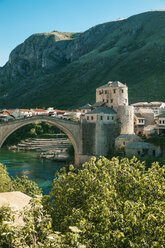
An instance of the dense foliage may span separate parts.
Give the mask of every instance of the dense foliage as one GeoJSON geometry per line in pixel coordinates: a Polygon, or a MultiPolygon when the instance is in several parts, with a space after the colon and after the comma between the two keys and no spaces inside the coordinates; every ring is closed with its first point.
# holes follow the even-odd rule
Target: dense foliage
{"type": "Polygon", "coordinates": [[[32,197],[34,197],[41,194],[42,191],[41,190],[34,181],[28,179],[28,177],[24,176],[20,177],[22,178],[16,177],[16,178],[12,180],[12,190],[15,191],[21,191],[21,192],[26,194],[32,197]]]}
{"type": "Polygon", "coordinates": [[[0,192],[3,192],[10,191],[11,187],[12,189],[11,184],[11,180],[6,170],[6,167],[1,164],[0,165],[0,192]]]}
{"type": "MultiPolygon", "coordinates": [[[[90,162],[86,162],[80,170],[70,165],[69,172],[64,169],[58,172],[54,180],[52,190],[49,196],[42,198],[33,199],[31,203],[31,208],[26,208],[23,213],[24,226],[20,228],[13,223],[13,216],[8,208],[0,208],[0,247],[10,248],[23,247],[41,247],[45,248],[50,247],[68,248],[72,247],[101,248],[164,248],[165,238],[164,232],[165,214],[165,166],[160,167],[158,163],[153,163],[150,169],[146,169],[145,163],[140,161],[135,157],[131,159],[125,158],[121,159],[115,158],[109,160],[103,157],[98,158],[100,159],[92,158],[90,162]]],[[[14,183],[16,189],[31,191],[36,193],[35,189],[27,179],[17,179],[11,183],[14,183]]],[[[10,181],[5,171],[5,168],[1,166],[1,171],[4,171],[2,179],[7,178],[9,185],[10,181]]]]}
{"type": "Polygon", "coordinates": [[[26,194],[32,197],[36,196],[34,195],[39,195],[41,194],[41,190],[34,181],[28,180],[28,178],[24,176],[20,178],[10,178],[6,170],[6,167],[1,164],[0,165],[0,192],[6,192],[17,191],[21,191],[21,192],[26,194]]]}
{"type": "Polygon", "coordinates": [[[118,158],[114,158],[110,161],[103,157],[99,159],[93,158],[89,163],[85,163],[82,170],[76,170],[72,166],[68,174],[64,169],[54,180],[51,196],[53,201],[52,216],[55,226],[54,228],[63,232],[68,231],[70,225],[78,227],[81,231],[80,235],[83,243],[88,247],[106,247],[117,248],[134,247],[139,248],[160,247],[164,248],[165,238],[163,226],[165,222],[165,180],[164,176],[165,166],[161,167],[155,162],[147,171],[144,164],[135,158],[130,160],[124,157],[120,162],[118,158]]]}
{"type": "Polygon", "coordinates": [[[40,198],[35,198],[30,202],[30,206],[26,207],[21,215],[24,222],[24,224],[20,226],[15,225],[15,217],[9,208],[6,207],[0,208],[0,247],[5,248],[16,248],[20,247],[27,248],[49,248],[53,247],[60,248],[68,248],[72,247],[83,248],[79,241],[80,236],[79,235],[79,230],[74,227],[70,227],[70,231],[66,235],[62,235],[62,234],[58,232],[54,232],[52,229],[52,223],[51,216],[43,209],[40,198]]]}

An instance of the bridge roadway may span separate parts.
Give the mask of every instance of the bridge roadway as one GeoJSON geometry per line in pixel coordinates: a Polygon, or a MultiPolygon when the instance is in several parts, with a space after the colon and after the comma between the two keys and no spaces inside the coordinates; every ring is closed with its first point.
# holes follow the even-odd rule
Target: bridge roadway
{"type": "Polygon", "coordinates": [[[79,122],[75,122],[70,120],[67,120],[60,118],[48,116],[33,116],[35,117],[30,117],[19,119],[11,120],[7,122],[4,123],[0,123],[0,148],[1,148],[6,139],[14,132],[20,128],[26,125],[36,122],[46,122],[51,124],[55,126],[65,133],[69,138],[74,148],[75,154],[75,162],[74,160],[75,165],[79,165],[79,163],[81,163],[79,158],[81,153],[81,148],[82,144],[81,137],[81,125],[79,122]]]}

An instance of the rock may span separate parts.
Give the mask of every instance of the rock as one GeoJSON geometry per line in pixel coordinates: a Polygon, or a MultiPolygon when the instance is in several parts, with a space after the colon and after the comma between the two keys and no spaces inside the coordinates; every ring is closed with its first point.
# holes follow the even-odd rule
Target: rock
{"type": "Polygon", "coordinates": [[[23,218],[19,216],[20,211],[23,210],[24,207],[28,205],[31,199],[32,198],[22,192],[16,191],[14,192],[6,192],[0,193],[0,207],[5,206],[9,206],[13,212],[15,216],[15,220],[14,223],[16,226],[20,226],[24,225],[24,223],[22,219],[23,218]]]}

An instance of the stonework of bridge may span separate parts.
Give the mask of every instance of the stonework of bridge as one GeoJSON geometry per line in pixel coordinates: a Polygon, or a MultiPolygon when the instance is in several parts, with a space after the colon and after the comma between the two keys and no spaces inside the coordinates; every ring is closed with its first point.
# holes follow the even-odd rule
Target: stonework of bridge
{"type": "Polygon", "coordinates": [[[74,159],[75,165],[79,165],[80,162],[81,164],[80,158],[81,148],[80,129],[80,123],[68,120],[47,116],[37,116],[33,117],[30,117],[22,119],[18,119],[14,120],[1,124],[0,125],[0,148],[8,137],[14,132],[18,129],[26,125],[36,122],[46,122],[51,124],[55,126],[65,133],[67,135],[71,142],[74,148],[75,157],[74,159]]]}
{"type": "Polygon", "coordinates": [[[6,139],[14,132],[18,129],[26,125],[37,122],[47,122],[57,127],[67,135],[71,142],[74,148],[74,164],[79,165],[89,160],[93,156],[106,156],[109,151],[109,149],[113,149],[114,140],[119,134],[118,126],[109,124],[110,125],[105,125],[99,122],[97,123],[90,123],[85,120],[78,122],[47,116],[34,116],[36,117],[31,117],[20,119],[12,120],[6,123],[0,124],[0,146],[1,148],[6,139]]]}

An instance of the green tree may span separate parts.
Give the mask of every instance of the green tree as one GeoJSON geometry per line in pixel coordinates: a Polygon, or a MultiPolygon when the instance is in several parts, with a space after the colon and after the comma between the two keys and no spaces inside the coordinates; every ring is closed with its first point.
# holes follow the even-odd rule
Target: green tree
{"type": "Polygon", "coordinates": [[[38,186],[34,181],[28,179],[28,177],[24,176],[20,178],[18,177],[15,178],[17,179],[13,179],[12,182],[12,190],[17,191],[21,191],[21,192],[26,194],[32,197],[35,197],[36,195],[40,195],[42,191],[41,190],[38,186]]]}
{"type": "Polygon", "coordinates": [[[151,167],[146,170],[144,162],[141,162],[134,157],[130,160],[126,158],[122,159],[114,158],[110,161],[103,157],[99,159],[94,158],[89,162],[84,164],[83,169],[79,170],[70,165],[69,173],[65,169],[59,172],[54,180],[51,193],[52,203],[52,216],[55,230],[59,230],[65,233],[69,230],[69,226],[76,226],[81,230],[80,234],[81,240],[88,247],[94,247],[127,248],[131,247],[135,248],[164,247],[165,241],[164,229],[165,217],[165,177],[164,179],[165,166],[161,167],[157,163],[153,163],[151,167]]]}
{"type": "Polygon", "coordinates": [[[36,196],[41,194],[41,190],[38,186],[34,181],[28,180],[28,177],[24,176],[20,178],[18,177],[14,178],[10,178],[7,172],[6,167],[1,164],[0,165],[0,192],[1,192],[20,191],[32,197],[36,196]]]}
{"type": "Polygon", "coordinates": [[[0,163],[0,192],[3,192],[10,191],[12,187],[11,180],[6,170],[6,167],[4,166],[0,163]]]}
{"type": "Polygon", "coordinates": [[[70,227],[70,231],[65,235],[63,235],[59,232],[54,232],[52,229],[52,221],[51,217],[43,207],[41,203],[41,198],[36,198],[31,201],[29,206],[24,209],[22,213],[22,217],[25,225],[21,226],[15,225],[14,221],[15,219],[13,214],[10,208],[4,207],[0,209],[0,247],[7,248],[16,248],[20,247],[33,248],[48,248],[52,247],[61,248],[71,248],[69,247],[85,248],[79,241],[80,237],[79,232],[81,231],[74,227],[70,227]]]}

